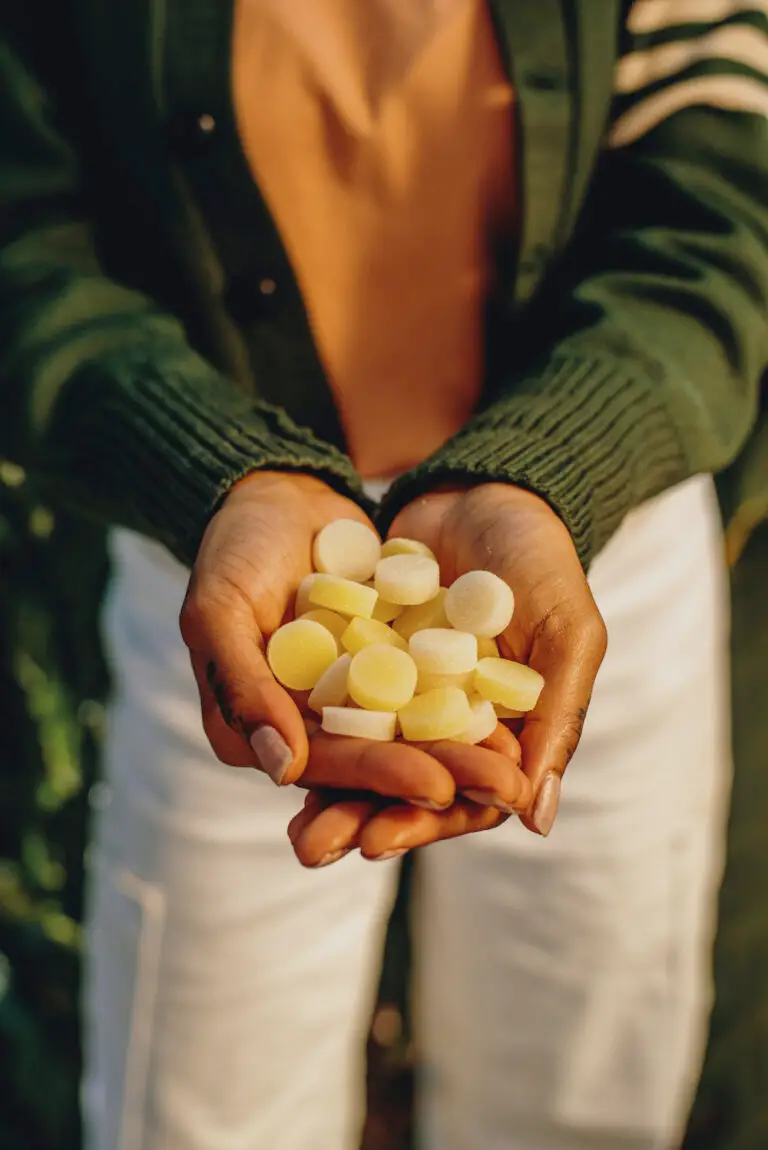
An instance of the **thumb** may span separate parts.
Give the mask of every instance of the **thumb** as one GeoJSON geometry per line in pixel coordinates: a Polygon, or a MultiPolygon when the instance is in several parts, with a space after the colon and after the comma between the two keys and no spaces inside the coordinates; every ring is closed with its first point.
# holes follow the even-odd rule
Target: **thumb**
{"type": "Polygon", "coordinates": [[[256,767],[268,774],[276,784],[285,785],[297,781],[306,766],[308,751],[307,736],[299,710],[287,691],[275,681],[264,656],[262,633],[256,623],[252,606],[238,593],[225,593],[202,578],[188,593],[180,618],[182,636],[190,651],[192,665],[200,694],[203,722],[206,734],[217,757],[229,765],[256,767]]]}
{"type": "Polygon", "coordinates": [[[526,716],[519,737],[522,753],[523,769],[530,779],[535,798],[530,816],[524,820],[529,827],[544,835],[550,832],[557,811],[562,777],[579,743],[596,676],[606,650],[605,627],[590,594],[588,603],[578,603],[572,611],[558,610],[544,616],[535,630],[528,663],[545,678],[542,694],[534,710],[526,716]]]}

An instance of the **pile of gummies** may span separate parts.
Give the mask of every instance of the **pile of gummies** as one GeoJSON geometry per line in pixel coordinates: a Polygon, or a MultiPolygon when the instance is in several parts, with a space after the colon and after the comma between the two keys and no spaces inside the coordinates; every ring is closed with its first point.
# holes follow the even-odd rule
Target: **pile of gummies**
{"type": "Polygon", "coordinates": [[[323,731],[336,735],[384,741],[398,738],[419,743],[447,739],[475,745],[490,737],[500,719],[518,718],[535,707],[544,681],[535,669],[501,656],[496,640],[509,627],[514,611],[514,593],[504,581],[490,571],[473,569],[443,588],[440,567],[431,549],[417,540],[395,538],[382,543],[374,531],[355,520],[340,519],[322,528],[313,544],[314,573],[302,580],[296,595],[293,620],[276,629],[269,640],[266,657],[277,680],[292,692],[308,692],[308,708],[320,717],[323,731]]]}

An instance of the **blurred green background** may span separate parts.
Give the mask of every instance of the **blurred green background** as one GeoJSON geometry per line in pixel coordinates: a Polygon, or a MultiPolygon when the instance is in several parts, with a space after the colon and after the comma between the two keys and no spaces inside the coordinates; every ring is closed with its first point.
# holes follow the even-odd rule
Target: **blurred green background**
{"type": "Polygon", "coordinates": [[[0,709],[3,737],[0,753],[0,1149],[5,1150],[78,1150],[77,1083],[80,1058],[76,1007],[82,901],[82,859],[87,817],[87,791],[95,775],[107,679],[98,644],[96,611],[107,570],[102,533],[88,525],[53,515],[34,500],[18,467],[0,462],[0,709]]]}
{"type": "MultiPolygon", "coordinates": [[[[104,539],[99,529],[41,507],[16,466],[0,462],[0,706],[3,740],[0,756],[0,1150],[81,1150],[77,1098],[80,1057],[77,1010],[84,849],[88,816],[88,791],[96,778],[108,680],[98,641],[97,608],[107,573],[104,539]]],[[[719,996],[710,1051],[685,1150],[764,1150],[768,1145],[768,758],[768,611],[768,530],[760,531],[737,567],[734,633],[737,774],[728,871],[723,889],[721,933],[717,953],[719,996]]],[[[370,1047],[370,1113],[365,1150],[402,1150],[408,1143],[412,1073],[408,1036],[401,1017],[407,973],[406,887],[399,902],[385,960],[381,998],[370,1047]]]]}

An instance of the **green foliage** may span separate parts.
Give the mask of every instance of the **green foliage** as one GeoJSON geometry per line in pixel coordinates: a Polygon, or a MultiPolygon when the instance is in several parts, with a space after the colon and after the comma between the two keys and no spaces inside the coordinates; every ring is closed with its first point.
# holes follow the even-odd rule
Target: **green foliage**
{"type": "Polygon", "coordinates": [[[98,639],[97,612],[106,573],[106,557],[102,532],[42,507],[17,467],[0,461],[0,712],[4,737],[0,760],[0,1147],[4,1150],[78,1150],[80,1142],[77,1097],[80,1062],[77,1006],[83,871],[82,859],[87,820],[87,791],[95,773],[106,680],[98,639]]]}

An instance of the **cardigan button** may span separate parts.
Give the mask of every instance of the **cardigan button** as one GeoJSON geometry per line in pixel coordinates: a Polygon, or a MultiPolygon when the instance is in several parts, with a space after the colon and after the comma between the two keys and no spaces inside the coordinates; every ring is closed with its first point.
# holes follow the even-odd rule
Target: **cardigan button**
{"type": "Polygon", "coordinates": [[[225,295],[225,307],[236,323],[243,326],[269,319],[273,316],[278,308],[276,298],[279,294],[279,286],[275,277],[259,273],[248,272],[235,277],[232,281],[225,295]]]}
{"type": "Polygon", "coordinates": [[[563,91],[567,86],[567,80],[566,73],[562,70],[542,68],[525,72],[521,79],[523,86],[534,91],[545,92],[563,91]]]}
{"type": "Polygon", "coordinates": [[[174,150],[183,156],[200,154],[209,147],[216,133],[217,125],[215,117],[208,111],[198,113],[179,113],[170,121],[168,133],[174,150]]]}

